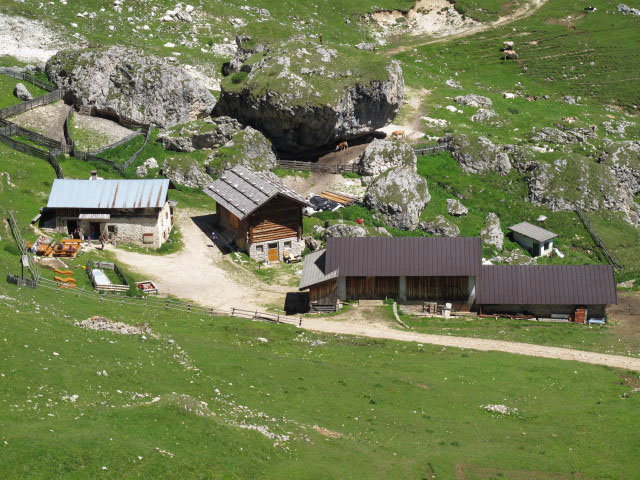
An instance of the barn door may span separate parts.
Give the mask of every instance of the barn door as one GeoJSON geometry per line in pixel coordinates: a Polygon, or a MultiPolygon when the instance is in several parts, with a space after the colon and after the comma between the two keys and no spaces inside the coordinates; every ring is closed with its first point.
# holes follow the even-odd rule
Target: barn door
{"type": "Polygon", "coordinates": [[[271,262],[276,262],[279,260],[279,256],[278,245],[277,243],[269,243],[268,246],[268,261],[271,262]]]}

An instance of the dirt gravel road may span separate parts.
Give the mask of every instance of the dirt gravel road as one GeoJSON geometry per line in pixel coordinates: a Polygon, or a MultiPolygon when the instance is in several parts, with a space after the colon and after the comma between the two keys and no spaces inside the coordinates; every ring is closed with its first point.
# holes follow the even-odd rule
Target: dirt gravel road
{"type": "Polygon", "coordinates": [[[220,250],[213,246],[209,229],[206,234],[195,222],[196,218],[201,225],[203,215],[192,211],[180,211],[177,216],[177,221],[185,246],[178,252],[167,255],[151,255],[107,247],[116,254],[118,261],[125,264],[134,271],[152,279],[156,284],[161,294],[168,294],[179,298],[192,300],[204,306],[227,310],[234,307],[255,310],[263,310],[265,304],[283,301],[285,293],[274,291],[277,287],[268,286],[261,288],[248,280],[245,285],[232,276],[225,267],[225,260],[220,250]]]}
{"type": "Polygon", "coordinates": [[[555,359],[575,361],[636,371],[640,372],[640,358],[636,358],[613,355],[556,347],[544,346],[515,342],[485,339],[426,334],[404,331],[382,326],[333,321],[319,318],[304,318],[301,327],[309,330],[327,333],[340,334],[422,343],[442,346],[485,351],[497,351],[515,354],[555,359]]]}

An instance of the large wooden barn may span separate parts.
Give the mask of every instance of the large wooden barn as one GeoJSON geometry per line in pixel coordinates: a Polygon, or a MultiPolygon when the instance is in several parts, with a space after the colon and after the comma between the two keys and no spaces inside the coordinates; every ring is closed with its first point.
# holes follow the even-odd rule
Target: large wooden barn
{"type": "Polygon", "coordinates": [[[370,238],[328,238],[327,249],[305,256],[300,290],[309,289],[310,304],[314,309],[322,310],[334,308],[338,301],[393,298],[401,302],[426,301],[455,303],[458,310],[470,310],[474,302],[476,276],[480,274],[481,260],[481,238],[370,238]]]}
{"type": "Polygon", "coordinates": [[[254,172],[243,166],[236,166],[223,172],[221,176],[203,191],[216,200],[218,225],[223,228],[222,234],[227,241],[234,243],[238,249],[247,252],[251,258],[260,261],[275,261],[282,260],[284,255],[299,256],[304,248],[302,220],[302,208],[307,205],[304,199],[292,190],[283,185],[277,177],[270,173],[260,173],[254,172]]]}
{"type": "Polygon", "coordinates": [[[451,303],[454,311],[477,311],[489,314],[521,314],[543,317],[559,316],[572,317],[578,311],[584,312],[584,319],[604,317],[607,304],[617,304],[615,279],[612,267],[608,265],[560,266],[482,266],[481,238],[328,238],[326,249],[306,255],[299,290],[309,290],[310,309],[320,311],[334,310],[341,301],[367,299],[394,299],[401,303],[424,302],[451,303]]]}

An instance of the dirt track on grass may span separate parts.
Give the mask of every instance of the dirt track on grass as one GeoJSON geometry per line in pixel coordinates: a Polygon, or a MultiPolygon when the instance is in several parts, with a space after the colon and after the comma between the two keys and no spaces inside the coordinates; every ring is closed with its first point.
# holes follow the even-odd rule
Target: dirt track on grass
{"type": "Polygon", "coordinates": [[[302,322],[302,328],[325,333],[352,335],[375,338],[414,342],[451,347],[484,351],[496,351],[508,353],[554,359],[575,361],[636,371],[640,372],[640,358],[626,357],[571,349],[497,340],[425,334],[399,330],[383,326],[324,319],[320,318],[305,318],[302,322]]]}

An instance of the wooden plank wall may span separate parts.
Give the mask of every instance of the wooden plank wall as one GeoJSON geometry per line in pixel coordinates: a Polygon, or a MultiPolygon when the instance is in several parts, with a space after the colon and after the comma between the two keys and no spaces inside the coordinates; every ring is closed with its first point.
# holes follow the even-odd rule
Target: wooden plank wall
{"type": "Polygon", "coordinates": [[[300,204],[285,197],[278,196],[274,198],[261,207],[250,216],[249,223],[249,243],[255,243],[262,242],[298,236],[302,235],[302,208],[300,204]]]}
{"type": "Polygon", "coordinates": [[[373,299],[398,298],[399,294],[399,281],[398,277],[346,277],[346,294],[347,298],[356,300],[361,299],[373,299]]]}
{"type": "Polygon", "coordinates": [[[445,301],[466,300],[468,297],[468,277],[407,277],[406,281],[407,297],[407,301],[416,300],[422,300],[445,301]]]}
{"type": "Polygon", "coordinates": [[[337,282],[335,279],[309,288],[309,299],[310,303],[320,305],[335,305],[337,302],[337,282]]]}

